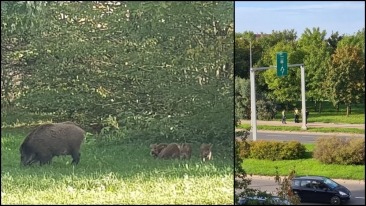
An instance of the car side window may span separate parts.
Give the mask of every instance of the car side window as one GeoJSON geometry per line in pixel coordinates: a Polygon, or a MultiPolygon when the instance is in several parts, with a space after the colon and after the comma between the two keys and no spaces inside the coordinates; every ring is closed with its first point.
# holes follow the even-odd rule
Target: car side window
{"type": "Polygon", "coordinates": [[[311,188],[311,181],[309,180],[302,180],[301,183],[301,187],[307,188],[311,188]]]}
{"type": "Polygon", "coordinates": [[[310,183],[312,184],[312,188],[315,189],[319,189],[320,183],[319,181],[315,180],[314,180],[310,183]]]}
{"type": "Polygon", "coordinates": [[[300,182],[302,181],[299,180],[293,180],[292,183],[293,186],[295,186],[299,187],[300,186],[300,182]]]}
{"type": "Polygon", "coordinates": [[[320,181],[319,188],[319,189],[324,190],[328,189],[328,187],[325,183],[321,182],[320,181]]]}

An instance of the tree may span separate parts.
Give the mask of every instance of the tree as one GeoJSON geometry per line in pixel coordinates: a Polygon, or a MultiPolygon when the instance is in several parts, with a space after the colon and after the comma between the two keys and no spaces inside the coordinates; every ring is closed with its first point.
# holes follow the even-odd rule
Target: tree
{"type": "MultiPolygon", "coordinates": [[[[286,103],[291,102],[289,103],[297,102],[300,98],[301,94],[300,79],[300,70],[295,68],[288,68],[288,75],[281,77],[277,77],[277,73],[275,68],[273,69],[268,69],[262,74],[270,92],[268,92],[268,97],[277,101],[281,103],[286,103]]],[[[295,64],[303,61],[303,53],[301,50],[297,50],[295,43],[291,43],[279,42],[277,45],[270,49],[269,53],[267,58],[271,58],[272,62],[272,65],[276,65],[276,52],[288,52],[288,64],[295,64]]]]}
{"type": "Polygon", "coordinates": [[[348,116],[350,113],[350,108],[351,104],[358,103],[364,100],[365,94],[365,81],[364,77],[365,73],[364,57],[363,52],[359,47],[351,45],[337,47],[335,54],[332,55],[332,60],[329,68],[327,72],[326,85],[328,89],[327,93],[329,97],[335,106],[340,102],[346,104],[347,108],[346,115],[348,116]]]}
{"type": "Polygon", "coordinates": [[[328,39],[327,40],[328,50],[329,48],[330,54],[333,54],[335,51],[337,47],[338,42],[342,40],[343,36],[344,35],[339,35],[338,32],[333,33],[332,31],[332,33],[328,39]]]}
{"type": "Polygon", "coordinates": [[[255,38],[255,34],[252,32],[245,32],[243,33],[237,33],[235,36],[235,76],[237,77],[249,79],[250,67],[250,44],[252,44],[252,64],[258,60],[258,51],[259,47],[256,44],[255,38]]]}
{"type": "Polygon", "coordinates": [[[239,77],[236,77],[235,82],[235,113],[239,119],[249,119],[251,118],[251,114],[250,89],[250,83],[249,79],[243,79],[239,77]]]}
{"type": "Polygon", "coordinates": [[[328,63],[330,57],[330,53],[328,52],[326,40],[325,41],[326,31],[324,30],[322,31],[318,28],[314,28],[311,30],[307,27],[298,42],[299,48],[304,52],[304,56],[305,74],[306,90],[307,98],[315,99],[315,108],[319,104],[319,108],[314,109],[319,112],[321,112],[321,102],[327,98],[324,92],[323,92],[325,88],[323,83],[326,76],[326,71],[328,63]]]}

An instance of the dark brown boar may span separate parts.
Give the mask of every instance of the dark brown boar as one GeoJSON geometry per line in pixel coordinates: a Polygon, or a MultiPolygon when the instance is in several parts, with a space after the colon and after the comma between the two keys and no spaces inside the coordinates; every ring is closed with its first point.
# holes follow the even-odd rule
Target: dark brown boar
{"type": "Polygon", "coordinates": [[[36,128],[27,135],[20,147],[21,159],[21,163],[24,165],[30,165],[35,162],[39,161],[41,166],[42,165],[47,163],[50,164],[54,156],[67,155],[71,155],[73,159],[72,164],[78,164],[80,160],[80,147],[84,139],[85,131],[78,126],[74,122],[67,122],[47,124],[42,125],[36,128]]]}

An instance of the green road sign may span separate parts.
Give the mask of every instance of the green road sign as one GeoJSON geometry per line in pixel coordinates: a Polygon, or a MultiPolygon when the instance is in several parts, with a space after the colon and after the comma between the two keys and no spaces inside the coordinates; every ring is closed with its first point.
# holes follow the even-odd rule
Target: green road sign
{"type": "Polygon", "coordinates": [[[277,76],[282,77],[282,76],[286,76],[288,74],[287,59],[287,53],[285,52],[278,52],[277,55],[277,76]]]}

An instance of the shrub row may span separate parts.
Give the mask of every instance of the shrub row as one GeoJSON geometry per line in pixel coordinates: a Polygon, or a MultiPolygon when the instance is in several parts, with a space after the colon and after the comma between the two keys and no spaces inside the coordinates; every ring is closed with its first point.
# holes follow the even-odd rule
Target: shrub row
{"type": "Polygon", "coordinates": [[[297,141],[291,141],[285,142],[273,141],[260,140],[256,141],[245,141],[237,142],[239,145],[239,155],[242,159],[247,158],[261,159],[276,160],[287,160],[298,159],[304,157],[306,149],[304,145],[297,141]]]}
{"type": "Polygon", "coordinates": [[[365,164],[365,138],[345,138],[333,136],[331,137],[324,137],[318,138],[313,152],[313,157],[323,163],[330,164],[356,165],[365,164]]]}

